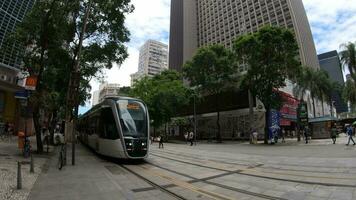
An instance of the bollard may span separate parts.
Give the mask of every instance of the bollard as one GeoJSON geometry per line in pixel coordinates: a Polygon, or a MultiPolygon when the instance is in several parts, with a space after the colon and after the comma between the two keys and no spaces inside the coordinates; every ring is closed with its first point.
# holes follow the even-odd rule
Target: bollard
{"type": "Polygon", "coordinates": [[[34,173],[34,160],[32,154],[30,156],[30,173],[34,173]]]}
{"type": "Polygon", "coordinates": [[[18,165],[17,180],[17,189],[22,189],[22,183],[21,168],[21,162],[18,161],[18,165]]]}

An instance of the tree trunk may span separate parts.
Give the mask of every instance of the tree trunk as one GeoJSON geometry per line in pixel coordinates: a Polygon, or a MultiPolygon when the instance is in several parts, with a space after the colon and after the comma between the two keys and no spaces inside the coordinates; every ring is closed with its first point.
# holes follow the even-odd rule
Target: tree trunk
{"type": "Polygon", "coordinates": [[[312,98],[313,110],[313,114],[314,118],[316,118],[316,114],[315,105],[315,101],[313,95],[312,98]]]}
{"type": "Polygon", "coordinates": [[[264,140],[264,144],[268,144],[269,134],[269,130],[268,123],[269,113],[270,109],[267,107],[265,107],[266,110],[265,115],[265,129],[264,140]]]}
{"type": "Polygon", "coordinates": [[[248,94],[249,106],[249,120],[250,128],[249,132],[251,136],[251,134],[253,129],[254,129],[253,124],[254,120],[253,107],[253,98],[252,94],[250,90],[248,90],[248,94]]]}
{"type": "Polygon", "coordinates": [[[216,102],[217,118],[217,122],[216,120],[217,126],[217,132],[216,139],[218,143],[221,143],[222,141],[221,135],[220,124],[220,119],[219,104],[219,94],[217,94],[216,97],[215,101],[216,100],[215,104],[216,102]]]}
{"type": "Polygon", "coordinates": [[[54,131],[56,127],[57,121],[57,110],[55,110],[54,112],[53,110],[51,123],[50,130],[50,144],[53,145],[54,137],[54,131]]]}
{"type": "Polygon", "coordinates": [[[322,110],[322,115],[325,116],[324,107],[324,103],[323,105],[324,101],[322,96],[321,98],[322,110]]]}
{"type": "MultiPolygon", "coordinates": [[[[33,112],[33,118],[35,129],[36,139],[37,149],[37,153],[42,153],[43,151],[43,147],[41,135],[41,125],[39,120],[40,118],[40,111],[39,106],[36,105],[33,112]]],[[[27,119],[26,122],[27,124],[27,119]]]]}

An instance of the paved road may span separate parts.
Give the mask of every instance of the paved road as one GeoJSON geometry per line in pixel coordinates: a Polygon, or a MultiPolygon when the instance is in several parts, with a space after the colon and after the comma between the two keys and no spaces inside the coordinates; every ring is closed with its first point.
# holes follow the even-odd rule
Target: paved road
{"type": "Polygon", "coordinates": [[[332,145],[329,140],[321,140],[313,141],[307,145],[295,143],[272,145],[252,145],[227,142],[222,144],[199,144],[195,147],[184,144],[165,144],[165,149],[158,149],[156,142],[151,148],[151,155],[143,162],[130,163],[116,160],[102,158],[83,147],[79,145],[77,166],[67,166],[61,171],[55,168],[56,159],[52,160],[47,170],[42,173],[30,195],[30,199],[38,200],[45,199],[160,199],[339,199],[356,199],[356,146],[344,146],[345,138],[341,138],[337,145],[332,145]]]}

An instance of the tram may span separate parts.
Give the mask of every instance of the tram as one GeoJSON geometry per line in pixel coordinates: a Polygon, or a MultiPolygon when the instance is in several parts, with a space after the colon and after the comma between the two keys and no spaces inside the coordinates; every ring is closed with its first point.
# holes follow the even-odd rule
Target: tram
{"type": "Polygon", "coordinates": [[[125,97],[117,97],[113,98],[107,98],[101,103],[95,106],[78,119],[78,128],[79,137],[82,142],[100,154],[103,155],[116,158],[135,159],[142,159],[148,157],[149,147],[149,117],[147,107],[143,101],[137,99],[125,97]]]}

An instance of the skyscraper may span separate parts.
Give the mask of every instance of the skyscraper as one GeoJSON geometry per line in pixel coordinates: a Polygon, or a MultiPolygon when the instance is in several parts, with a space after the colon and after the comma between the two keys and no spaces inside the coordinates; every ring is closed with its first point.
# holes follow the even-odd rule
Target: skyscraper
{"type": "Polygon", "coordinates": [[[256,32],[261,27],[267,25],[274,25],[288,28],[294,31],[300,50],[300,59],[302,64],[315,68],[319,68],[319,64],[310,28],[302,0],[200,0],[172,0],[171,7],[171,18],[169,68],[180,71],[183,63],[191,58],[197,48],[211,44],[222,44],[227,47],[231,47],[234,39],[239,36],[248,33],[256,32]]]}
{"type": "Polygon", "coordinates": [[[4,1],[0,1],[0,47],[2,50],[0,54],[0,66],[10,68],[19,68],[21,64],[21,61],[18,54],[21,48],[16,44],[12,43],[10,44],[5,42],[6,38],[14,31],[17,24],[22,21],[25,15],[32,7],[34,3],[34,0],[6,0],[8,1],[2,0],[4,1]]]}
{"type": "Polygon", "coordinates": [[[22,62],[20,56],[20,49],[23,49],[17,44],[12,42],[12,43],[6,41],[8,36],[14,31],[16,27],[23,19],[26,13],[31,9],[33,5],[35,0],[0,0],[0,126],[6,122],[15,123],[15,125],[19,121],[18,102],[15,98],[15,92],[24,89],[17,85],[17,77],[20,72],[20,67],[22,62]]]}
{"type": "MultiPolygon", "coordinates": [[[[318,57],[320,64],[320,68],[326,71],[332,81],[336,82],[341,85],[344,85],[344,80],[341,68],[341,65],[339,57],[337,51],[335,50],[318,55],[318,57]]],[[[340,93],[336,91],[332,91],[332,99],[334,103],[337,113],[347,112],[348,110],[347,105],[343,100],[340,93]]]]}
{"type": "Polygon", "coordinates": [[[168,68],[168,45],[162,43],[154,40],[149,40],[145,42],[145,44],[140,48],[139,57],[138,72],[135,73],[131,75],[131,85],[133,85],[134,81],[140,79],[145,76],[153,76],[159,73],[168,68]]]}

